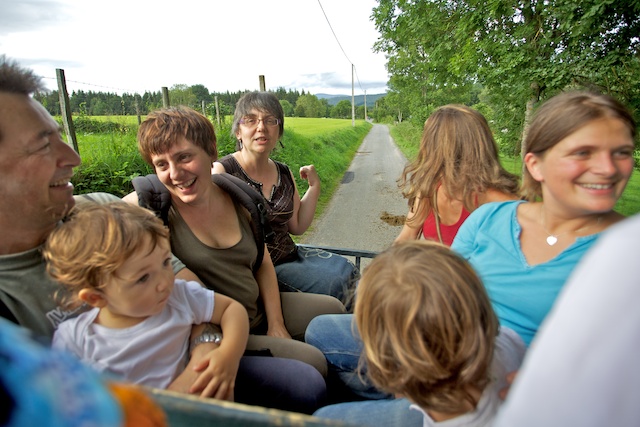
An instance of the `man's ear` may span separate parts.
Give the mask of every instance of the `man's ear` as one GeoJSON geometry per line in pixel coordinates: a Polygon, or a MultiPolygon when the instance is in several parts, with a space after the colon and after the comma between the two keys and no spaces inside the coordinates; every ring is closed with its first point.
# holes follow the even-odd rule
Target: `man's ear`
{"type": "Polygon", "coordinates": [[[542,172],[542,158],[538,155],[530,152],[525,155],[524,160],[525,165],[529,173],[536,181],[540,182],[544,182],[544,176],[542,172]]]}
{"type": "Polygon", "coordinates": [[[78,295],[79,299],[84,302],[93,307],[101,308],[107,305],[107,301],[103,293],[97,290],[85,288],[80,291],[78,295]]]}

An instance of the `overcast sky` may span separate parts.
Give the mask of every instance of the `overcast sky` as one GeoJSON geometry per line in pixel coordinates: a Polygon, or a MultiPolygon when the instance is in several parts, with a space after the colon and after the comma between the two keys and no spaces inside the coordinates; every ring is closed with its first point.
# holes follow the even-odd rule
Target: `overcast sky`
{"type": "Polygon", "coordinates": [[[69,91],[80,90],[139,93],[160,90],[163,86],[203,84],[212,92],[259,90],[259,76],[264,74],[267,89],[274,90],[279,87],[314,93],[351,94],[353,63],[355,95],[386,92],[387,75],[384,55],[372,52],[379,35],[370,19],[375,0],[128,0],[110,0],[106,2],[87,0],[0,0],[0,53],[35,71],[52,90],[56,88],[56,68],[64,69],[69,91]]]}

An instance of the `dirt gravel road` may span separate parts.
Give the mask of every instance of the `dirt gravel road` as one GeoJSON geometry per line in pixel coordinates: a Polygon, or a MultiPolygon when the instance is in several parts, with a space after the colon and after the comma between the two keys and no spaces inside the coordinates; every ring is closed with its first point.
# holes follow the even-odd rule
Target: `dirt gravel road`
{"type": "Polygon", "coordinates": [[[388,126],[375,124],[359,148],[339,187],[321,217],[316,219],[309,230],[299,242],[306,244],[374,251],[380,251],[390,246],[401,229],[407,210],[406,202],[397,186],[397,182],[407,161],[390,136],[388,126]]]}

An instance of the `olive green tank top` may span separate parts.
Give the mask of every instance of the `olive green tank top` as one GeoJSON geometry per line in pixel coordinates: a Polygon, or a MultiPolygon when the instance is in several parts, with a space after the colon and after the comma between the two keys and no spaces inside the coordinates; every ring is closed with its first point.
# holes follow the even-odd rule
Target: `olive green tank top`
{"type": "Polygon", "coordinates": [[[250,324],[252,328],[261,323],[264,317],[264,309],[259,297],[259,287],[252,270],[257,254],[257,249],[249,221],[241,206],[234,203],[239,221],[241,232],[241,238],[238,243],[228,248],[216,248],[208,246],[201,242],[193,233],[178,211],[172,205],[169,211],[169,222],[171,246],[173,254],[179,258],[190,270],[200,278],[206,287],[234,299],[242,304],[248,312],[250,324]]]}

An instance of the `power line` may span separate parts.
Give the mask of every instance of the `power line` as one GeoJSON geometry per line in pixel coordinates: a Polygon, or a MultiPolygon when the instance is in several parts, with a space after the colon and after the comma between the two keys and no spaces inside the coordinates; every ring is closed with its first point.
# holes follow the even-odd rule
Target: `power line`
{"type": "Polygon", "coordinates": [[[346,58],[351,65],[353,65],[352,61],[350,60],[342,47],[340,42],[332,27],[332,26],[320,1],[321,0],[318,0],[318,3],[321,9],[330,28],[333,34],[335,39],[346,58]]]}
{"type": "Polygon", "coordinates": [[[358,84],[361,90],[363,90],[360,82],[357,73],[355,66],[349,58],[345,51],[344,50],[330,22],[322,5],[320,0],[318,0],[318,3],[333,34],[335,39],[343,53],[345,57],[352,66],[354,71],[355,71],[356,77],[357,81],[358,79],[358,84]]]}

